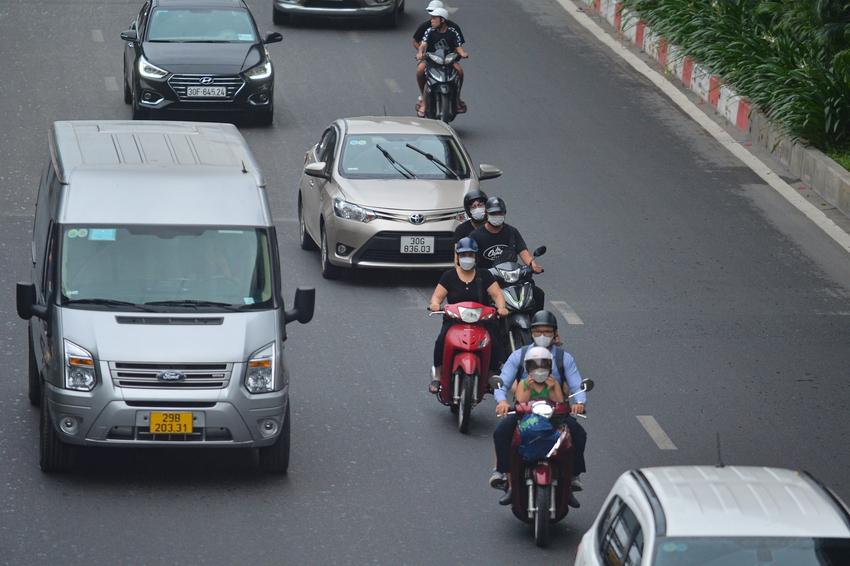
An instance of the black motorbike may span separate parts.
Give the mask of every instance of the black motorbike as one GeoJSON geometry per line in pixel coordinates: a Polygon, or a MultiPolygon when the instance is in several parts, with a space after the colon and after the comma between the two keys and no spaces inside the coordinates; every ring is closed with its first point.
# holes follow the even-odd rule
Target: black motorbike
{"type": "MultiPolygon", "coordinates": [[[[502,291],[509,315],[499,319],[502,341],[508,353],[533,343],[530,328],[531,318],[542,306],[536,306],[533,297],[533,286],[532,281],[534,273],[533,269],[520,263],[515,254],[510,254],[497,260],[496,264],[489,270],[495,277],[502,291]]],[[[536,258],[546,253],[546,247],[542,246],[534,251],[532,255],[536,258]]]]}
{"type": "Polygon", "coordinates": [[[447,124],[457,116],[457,105],[459,81],[459,74],[453,64],[460,59],[460,54],[442,49],[438,49],[433,52],[425,52],[426,69],[425,73],[426,79],[426,94],[425,117],[431,119],[439,119],[447,124]]]}

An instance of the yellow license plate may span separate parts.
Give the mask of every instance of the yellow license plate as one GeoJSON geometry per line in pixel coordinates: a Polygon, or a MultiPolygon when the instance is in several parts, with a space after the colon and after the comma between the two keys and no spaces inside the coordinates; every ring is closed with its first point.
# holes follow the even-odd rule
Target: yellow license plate
{"type": "Polygon", "coordinates": [[[193,414],[190,412],[150,412],[150,432],[153,434],[189,434],[193,432],[193,414]]]}

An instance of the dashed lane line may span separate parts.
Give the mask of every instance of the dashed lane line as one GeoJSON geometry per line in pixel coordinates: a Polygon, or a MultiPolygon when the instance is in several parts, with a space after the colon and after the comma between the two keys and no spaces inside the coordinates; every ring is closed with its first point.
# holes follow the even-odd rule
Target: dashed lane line
{"type": "Polygon", "coordinates": [[[677,450],[676,446],[664,431],[654,417],[650,415],[640,415],[636,417],[652,439],[661,450],[677,450]]]}
{"type": "Polygon", "coordinates": [[[118,91],[118,84],[116,78],[112,76],[104,77],[105,86],[108,91],[118,91]]]}
{"type": "Polygon", "coordinates": [[[565,301],[551,301],[551,304],[556,307],[570,325],[583,325],[584,323],[582,319],[578,315],[565,301]]]}
{"type": "Polygon", "coordinates": [[[99,43],[103,43],[104,41],[104,37],[102,32],[103,31],[98,29],[94,29],[92,30],[91,31],[91,36],[93,41],[99,43]]]}
{"type": "Polygon", "coordinates": [[[402,93],[403,91],[395,80],[391,79],[384,79],[384,81],[392,93],[402,93]]]}

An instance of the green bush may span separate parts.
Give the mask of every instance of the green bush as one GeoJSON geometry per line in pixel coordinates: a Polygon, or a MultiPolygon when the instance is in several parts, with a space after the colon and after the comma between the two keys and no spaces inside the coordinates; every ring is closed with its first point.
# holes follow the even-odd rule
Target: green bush
{"type": "Polygon", "coordinates": [[[704,65],[766,114],[794,139],[803,139],[820,148],[840,148],[838,153],[850,150],[850,2],[842,0],[623,0],[623,6],[632,10],[652,27],[655,32],[681,47],[683,53],[704,65]]]}

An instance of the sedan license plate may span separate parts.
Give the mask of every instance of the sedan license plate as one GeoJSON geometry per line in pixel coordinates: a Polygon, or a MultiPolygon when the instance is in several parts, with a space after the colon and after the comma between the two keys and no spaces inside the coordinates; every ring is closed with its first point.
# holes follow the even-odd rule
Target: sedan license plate
{"type": "Polygon", "coordinates": [[[201,86],[197,87],[187,87],[187,97],[210,98],[225,98],[227,94],[226,91],[226,87],[222,86],[201,86]]]}
{"type": "Polygon", "coordinates": [[[150,434],[191,434],[193,431],[193,414],[190,412],[150,412],[150,434]]]}
{"type": "Polygon", "coordinates": [[[400,241],[400,253],[417,254],[434,254],[434,236],[401,236],[400,241]]]}

